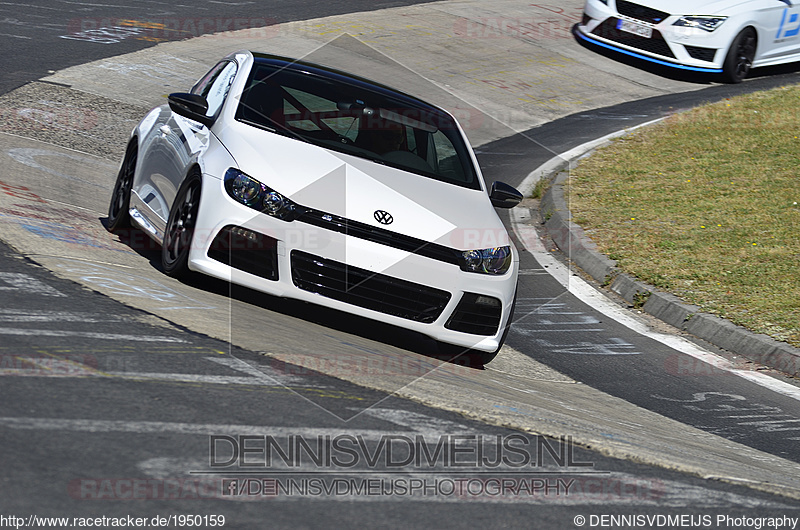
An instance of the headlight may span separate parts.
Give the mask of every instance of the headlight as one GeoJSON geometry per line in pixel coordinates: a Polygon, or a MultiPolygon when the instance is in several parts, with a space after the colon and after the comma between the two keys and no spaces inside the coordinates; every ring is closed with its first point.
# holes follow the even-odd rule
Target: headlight
{"type": "Polygon", "coordinates": [[[234,168],[230,168],[226,173],[224,179],[224,187],[231,198],[244,205],[271,216],[287,221],[291,221],[297,218],[301,212],[293,202],[255,179],[234,168]]]}
{"type": "Polygon", "coordinates": [[[230,180],[229,188],[229,192],[233,198],[245,205],[250,206],[255,206],[258,202],[262,190],[262,186],[259,182],[254,180],[243,174],[238,174],[230,180]]]}
{"type": "Polygon", "coordinates": [[[512,254],[510,246],[504,246],[480,250],[474,250],[464,251],[461,256],[462,257],[460,265],[463,271],[495,275],[500,275],[504,274],[509,270],[512,260],[512,254]]]}
{"type": "Polygon", "coordinates": [[[697,28],[702,29],[708,32],[712,32],[722,25],[727,18],[728,17],[714,16],[683,16],[672,25],[680,27],[697,28]]]}
{"type": "Polygon", "coordinates": [[[272,191],[267,193],[263,200],[263,210],[270,215],[277,215],[286,205],[286,199],[277,192],[272,191]]]}

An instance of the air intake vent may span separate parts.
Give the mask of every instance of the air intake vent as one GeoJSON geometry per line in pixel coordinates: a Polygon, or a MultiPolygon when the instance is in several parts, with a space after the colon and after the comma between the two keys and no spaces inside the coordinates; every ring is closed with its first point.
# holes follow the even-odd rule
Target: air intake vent
{"type": "Polygon", "coordinates": [[[658,24],[670,16],[669,13],[624,0],[616,0],[617,11],[621,14],[628,17],[653,24],[658,24]]]}
{"type": "Polygon", "coordinates": [[[213,240],[207,253],[208,257],[232,267],[269,280],[278,280],[277,245],[277,240],[265,235],[237,226],[229,225],[222,229],[213,240]]]}
{"type": "Polygon", "coordinates": [[[432,323],[438,318],[451,298],[449,292],[347,265],[342,263],[294,250],[291,254],[291,266],[293,283],[301,289],[357,306],[406,319],[427,323],[432,323]]]}
{"type": "Polygon", "coordinates": [[[717,51],[717,49],[700,47],[692,46],[685,46],[685,47],[689,55],[696,60],[700,60],[709,62],[713,62],[717,51]]]}
{"type": "Polygon", "coordinates": [[[465,293],[450,319],[444,327],[456,331],[478,335],[489,336],[494,335],[498,329],[502,315],[502,304],[500,300],[493,297],[471,293],[465,293]]]}

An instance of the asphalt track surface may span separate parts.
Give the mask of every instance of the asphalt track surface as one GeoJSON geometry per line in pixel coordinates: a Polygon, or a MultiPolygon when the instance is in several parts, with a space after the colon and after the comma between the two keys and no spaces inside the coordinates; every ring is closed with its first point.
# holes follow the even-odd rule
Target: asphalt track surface
{"type": "MultiPolygon", "coordinates": [[[[682,505],[698,514],[731,513],[772,515],[796,502],[664,470],[611,459],[578,448],[575,461],[594,463],[592,470],[604,473],[607,493],[565,501],[565,496],[502,503],[482,496],[481,502],[356,502],[356,509],[340,499],[282,503],[279,511],[261,502],[239,502],[233,511],[215,482],[214,495],[188,494],[184,483],[169,482],[191,470],[207,470],[208,434],[264,433],[263,427],[315,436],[327,432],[438,436],[443,432],[467,432],[495,436],[513,433],[305,370],[288,369],[282,363],[182,329],[55,277],[3,248],[3,320],[6,331],[2,338],[5,375],[17,369],[35,377],[7,377],[3,386],[4,494],[10,513],[65,514],[82,515],[87,511],[124,515],[134,511],[124,502],[75,502],[103,496],[101,488],[117,487],[125,493],[133,477],[161,480],[162,495],[170,487],[174,493],[147,503],[146,514],[229,513],[237,527],[251,527],[264,520],[266,510],[275,527],[332,520],[368,524],[381,520],[387,525],[516,526],[534,516],[544,527],[569,528],[578,513],[684,513],[682,505]],[[270,384],[252,374],[268,375],[270,384]],[[224,385],[209,384],[216,376],[224,385]]],[[[675,368],[694,365],[669,348],[627,330],[564,292],[531,256],[524,256],[520,304],[509,346],[585,384],[704,431],[797,462],[795,421],[800,415],[796,402],[739,378],[688,374],[675,368]]],[[[531,169],[555,154],[633,123],[643,122],[704,101],[794,81],[797,76],[777,73],[736,87],[721,86],[572,115],[511,138],[483,145],[478,152],[488,180],[503,179],[517,185],[531,169]]],[[[97,45],[52,58],[38,67],[33,59],[8,86],[36,77],[41,68],[55,69],[97,58],[97,45]]],[[[357,344],[359,332],[329,315],[313,315],[305,321],[321,320],[335,331],[340,324],[357,344]]],[[[17,28],[55,34],[52,18],[47,24],[16,24],[17,28]]],[[[131,41],[131,50],[146,44],[131,41]]],[[[41,5],[28,15],[40,16],[41,5]]],[[[560,467],[561,478],[573,478],[560,467]]],[[[113,53],[131,51],[118,46],[113,53]]]]}
{"type": "Polygon", "coordinates": [[[216,32],[275,26],[284,22],[353,12],[374,10],[417,3],[413,1],[394,1],[374,2],[366,0],[331,1],[322,3],[302,2],[244,2],[221,0],[207,0],[189,3],[178,3],[150,0],[131,2],[92,2],[39,0],[35,2],[5,2],[0,5],[0,48],[4,52],[0,57],[0,93],[5,93],[56,70],[105,57],[128,53],[166,41],[182,40],[216,32]]]}

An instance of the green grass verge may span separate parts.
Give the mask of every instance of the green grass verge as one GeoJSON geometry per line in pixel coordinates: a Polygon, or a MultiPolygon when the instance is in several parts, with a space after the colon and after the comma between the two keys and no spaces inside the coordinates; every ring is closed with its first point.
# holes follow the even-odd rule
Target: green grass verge
{"type": "Polygon", "coordinates": [[[573,220],[585,228],[602,252],[617,260],[620,268],[638,278],[749,329],[800,347],[800,128],[800,87],[786,87],[727,100],[671,116],[665,121],[622,138],[581,162],[571,175],[567,190],[573,220]]]}

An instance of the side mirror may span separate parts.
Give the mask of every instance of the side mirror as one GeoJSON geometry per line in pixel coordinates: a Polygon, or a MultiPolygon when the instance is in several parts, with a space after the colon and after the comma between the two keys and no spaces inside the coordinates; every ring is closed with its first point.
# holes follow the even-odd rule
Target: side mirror
{"type": "Polygon", "coordinates": [[[509,209],[514,207],[522,201],[523,195],[515,188],[501,181],[495,181],[492,186],[491,192],[489,196],[493,206],[499,208],[504,208],[509,209]]]}
{"type": "Polygon", "coordinates": [[[208,104],[206,99],[199,95],[187,93],[173,93],[168,96],[168,102],[171,110],[177,114],[184,117],[198,122],[209,127],[213,124],[214,119],[207,116],[208,104]]]}

